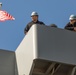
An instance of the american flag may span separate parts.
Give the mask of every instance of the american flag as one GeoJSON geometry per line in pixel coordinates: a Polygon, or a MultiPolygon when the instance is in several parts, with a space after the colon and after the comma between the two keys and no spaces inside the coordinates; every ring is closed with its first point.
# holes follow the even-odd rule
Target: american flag
{"type": "Polygon", "coordinates": [[[1,10],[0,11],[0,21],[12,20],[15,20],[15,18],[11,15],[5,11],[1,10]]]}

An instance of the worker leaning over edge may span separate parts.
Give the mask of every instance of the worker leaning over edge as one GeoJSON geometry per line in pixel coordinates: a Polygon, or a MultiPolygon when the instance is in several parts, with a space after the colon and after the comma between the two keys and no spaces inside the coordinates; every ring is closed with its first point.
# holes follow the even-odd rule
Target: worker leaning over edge
{"type": "Polygon", "coordinates": [[[69,21],[70,19],[70,21],[64,28],[68,30],[75,31],[76,31],[76,15],[70,15],[69,21]]]}
{"type": "Polygon", "coordinates": [[[39,15],[38,14],[37,12],[33,12],[32,11],[31,16],[32,21],[28,23],[24,30],[24,33],[27,34],[27,33],[33,24],[46,25],[44,23],[38,20],[39,15]]]}

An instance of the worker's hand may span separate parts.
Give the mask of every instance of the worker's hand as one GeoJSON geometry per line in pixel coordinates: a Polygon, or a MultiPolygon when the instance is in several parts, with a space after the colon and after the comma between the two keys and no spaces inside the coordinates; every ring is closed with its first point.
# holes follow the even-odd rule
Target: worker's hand
{"type": "Polygon", "coordinates": [[[76,31],[76,27],[74,27],[74,31],[76,31]]]}

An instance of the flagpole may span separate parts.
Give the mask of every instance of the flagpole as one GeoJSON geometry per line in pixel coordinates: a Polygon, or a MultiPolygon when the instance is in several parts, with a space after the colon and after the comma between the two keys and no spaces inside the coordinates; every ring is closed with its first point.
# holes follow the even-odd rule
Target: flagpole
{"type": "Polygon", "coordinates": [[[2,8],[2,3],[0,1],[0,11],[2,8]]]}

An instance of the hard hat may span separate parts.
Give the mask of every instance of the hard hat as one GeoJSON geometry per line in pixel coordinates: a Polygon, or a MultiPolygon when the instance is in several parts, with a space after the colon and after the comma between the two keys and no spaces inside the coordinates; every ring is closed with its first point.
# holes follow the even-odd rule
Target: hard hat
{"type": "Polygon", "coordinates": [[[32,12],[31,15],[32,16],[36,15],[37,17],[38,15],[38,13],[36,12],[32,12]]]}
{"type": "Polygon", "coordinates": [[[70,15],[69,21],[70,20],[72,20],[76,19],[76,15],[70,15]]]}

